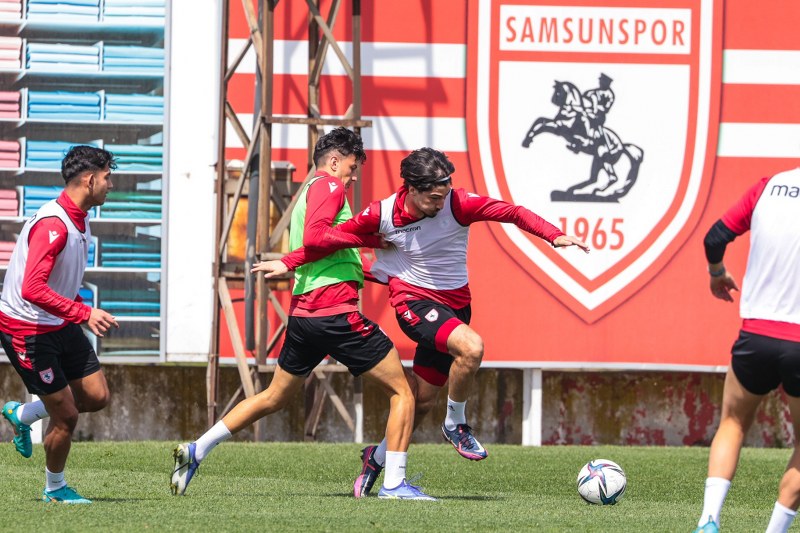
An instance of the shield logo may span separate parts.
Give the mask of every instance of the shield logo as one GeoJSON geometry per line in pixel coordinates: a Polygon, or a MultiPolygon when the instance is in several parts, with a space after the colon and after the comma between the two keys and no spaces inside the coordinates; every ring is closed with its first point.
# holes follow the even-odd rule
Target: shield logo
{"type": "Polygon", "coordinates": [[[51,384],[53,382],[54,378],[54,374],[52,368],[47,369],[39,372],[40,378],[43,382],[47,384],[51,384]]]}
{"type": "Polygon", "coordinates": [[[477,192],[524,206],[592,246],[590,255],[562,251],[510,224],[489,226],[507,253],[549,291],[585,321],[594,322],[630,297],[659,272],[686,240],[699,219],[710,189],[717,142],[720,107],[722,44],[722,0],[635,0],[618,2],[555,0],[544,5],[530,0],[471,0],[469,5],[467,134],[470,162],[477,192]]]}

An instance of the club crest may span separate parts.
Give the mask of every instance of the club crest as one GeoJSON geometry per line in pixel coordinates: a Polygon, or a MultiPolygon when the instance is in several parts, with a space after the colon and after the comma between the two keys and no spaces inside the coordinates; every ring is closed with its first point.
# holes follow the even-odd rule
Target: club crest
{"type": "Polygon", "coordinates": [[[54,374],[52,368],[47,369],[39,372],[40,378],[43,382],[47,384],[51,384],[54,380],[54,374]]]}
{"type": "Polygon", "coordinates": [[[589,255],[560,250],[510,224],[489,226],[507,253],[549,291],[588,323],[607,314],[646,284],[681,247],[697,223],[709,191],[717,142],[721,81],[721,50],[722,0],[637,1],[608,3],[561,0],[544,6],[529,0],[471,0],[469,8],[467,137],[476,191],[530,208],[568,234],[584,239],[593,249],[589,255]]]}

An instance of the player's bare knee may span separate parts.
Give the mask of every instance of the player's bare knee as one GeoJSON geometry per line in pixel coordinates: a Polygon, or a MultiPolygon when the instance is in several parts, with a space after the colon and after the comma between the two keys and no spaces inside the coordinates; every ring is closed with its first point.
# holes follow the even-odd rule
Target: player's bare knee
{"type": "Polygon", "coordinates": [[[417,396],[415,403],[415,412],[418,417],[423,416],[429,412],[434,406],[436,402],[436,396],[422,396],[424,397],[417,396]]]}
{"type": "Polygon", "coordinates": [[[465,364],[476,367],[480,365],[484,354],[484,344],[482,338],[477,335],[472,335],[463,345],[460,356],[465,364]]]}
{"type": "Polygon", "coordinates": [[[781,480],[779,490],[779,494],[782,495],[794,496],[800,494],[800,478],[795,475],[789,475],[788,471],[781,480]]]}
{"type": "Polygon", "coordinates": [[[108,405],[110,401],[110,391],[106,388],[105,390],[95,393],[91,397],[85,398],[82,402],[80,412],[93,412],[100,411],[108,405]]]}
{"type": "Polygon", "coordinates": [[[50,418],[51,424],[53,424],[55,428],[70,432],[73,432],[77,424],[79,417],[79,410],[73,405],[63,405],[54,412],[50,414],[50,418]]]}
{"type": "Polygon", "coordinates": [[[394,393],[398,395],[398,397],[404,401],[414,402],[415,395],[408,382],[404,379],[399,381],[399,385],[395,388],[394,393]]]}
{"type": "Polygon", "coordinates": [[[94,399],[94,411],[99,411],[106,407],[110,402],[111,396],[110,391],[106,388],[101,394],[97,395],[94,399]]]}
{"type": "Polygon", "coordinates": [[[415,405],[415,411],[418,416],[423,416],[429,412],[430,412],[436,402],[428,400],[430,401],[425,401],[421,402],[417,401],[415,405]]]}

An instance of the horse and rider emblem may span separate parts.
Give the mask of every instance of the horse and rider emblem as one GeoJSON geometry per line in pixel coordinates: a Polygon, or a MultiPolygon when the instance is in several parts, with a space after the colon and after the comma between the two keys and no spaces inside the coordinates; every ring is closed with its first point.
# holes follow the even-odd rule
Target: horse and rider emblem
{"type": "Polygon", "coordinates": [[[567,141],[566,148],[575,153],[589,155],[592,159],[590,174],[587,179],[564,190],[552,190],[551,201],[570,201],[615,202],[627,194],[636,182],[644,153],[642,149],[634,144],[622,142],[619,136],[611,129],[605,126],[607,115],[615,102],[615,95],[611,87],[612,78],[601,72],[598,82],[598,87],[581,93],[576,85],[568,81],[555,81],[551,103],[559,107],[555,118],[540,117],[536,119],[525,136],[521,146],[528,149],[536,136],[547,133],[561,137],[567,141]],[[624,174],[619,175],[615,167],[621,158],[627,158],[628,164],[624,174]]]}
{"type": "Polygon", "coordinates": [[[624,5],[566,0],[552,6],[524,0],[469,0],[467,67],[467,141],[472,174],[476,191],[524,206],[593,246],[591,255],[563,253],[510,224],[488,226],[502,249],[542,287],[587,322],[596,321],[635,294],[680,250],[695,227],[706,201],[712,176],[719,125],[722,47],[722,0],[631,0],[624,5]]]}

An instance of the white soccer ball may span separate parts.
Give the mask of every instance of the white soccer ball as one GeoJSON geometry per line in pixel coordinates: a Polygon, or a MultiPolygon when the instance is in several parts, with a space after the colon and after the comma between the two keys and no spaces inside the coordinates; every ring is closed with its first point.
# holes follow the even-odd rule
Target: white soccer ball
{"type": "Polygon", "coordinates": [[[603,505],[614,505],[622,498],[626,489],[627,481],[626,475],[620,466],[613,461],[602,459],[597,459],[587,463],[580,471],[577,480],[577,491],[587,503],[603,505]]]}

